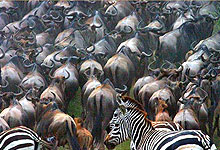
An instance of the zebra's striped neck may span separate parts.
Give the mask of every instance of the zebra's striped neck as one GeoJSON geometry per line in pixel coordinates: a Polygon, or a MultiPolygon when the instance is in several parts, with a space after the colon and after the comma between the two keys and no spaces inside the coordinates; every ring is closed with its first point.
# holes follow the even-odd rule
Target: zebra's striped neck
{"type": "Polygon", "coordinates": [[[128,107],[128,112],[126,114],[126,119],[128,123],[128,128],[129,138],[130,136],[132,143],[133,141],[133,146],[137,148],[141,143],[139,142],[143,141],[142,138],[146,134],[154,129],[152,125],[148,119],[146,117],[147,114],[141,110],[137,109],[129,109],[128,107]]]}

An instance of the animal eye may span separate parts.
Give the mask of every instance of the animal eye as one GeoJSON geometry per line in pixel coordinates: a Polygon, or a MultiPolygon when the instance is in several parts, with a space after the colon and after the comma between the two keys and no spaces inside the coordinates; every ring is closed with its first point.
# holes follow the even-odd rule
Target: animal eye
{"type": "Polygon", "coordinates": [[[112,115],[115,117],[116,117],[119,115],[117,114],[112,115]]]}
{"type": "Polygon", "coordinates": [[[119,125],[121,124],[117,123],[116,122],[115,127],[119,127],[119,125]]]}
{"type": "Polygon", "coordinates": [[[211,18],[207,17],[206,20],[207,22],[211,22],[211,18]]]}

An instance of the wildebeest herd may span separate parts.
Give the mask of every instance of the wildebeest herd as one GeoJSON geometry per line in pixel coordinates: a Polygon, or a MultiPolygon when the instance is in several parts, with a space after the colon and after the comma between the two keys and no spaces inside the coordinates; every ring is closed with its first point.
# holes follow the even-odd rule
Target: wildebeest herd
{"type": "MultiPolygon", "coordinates": [[[[0,150],[19,149],[25,150],[48,149],[55,150],[65,145],[72,150],[95,150],[113,149],[123,141],[131,140],[130,149],[135,150],[172,150],[176,149],[211,150],[217,150],[213,138],[215,131],[220,138],[219,118],[220,109],[220,32],[213,33],[214,27],[220,16],[219,11],[220,3],[216,1],[122,1],[107,0],[95,1],[90,0],[84,1],[69,1],[65,0],[53,1],[42,1],[38,0],[20,1],[0,0],[0,126],[0,150]],[[73,114],[67,112],[70,102],[79,100],[74,97],[80,88],[82,113],[80,118],[75,118],[73,114]]],[[[80,106],[73,106],[73,110],[80,106]]]]}

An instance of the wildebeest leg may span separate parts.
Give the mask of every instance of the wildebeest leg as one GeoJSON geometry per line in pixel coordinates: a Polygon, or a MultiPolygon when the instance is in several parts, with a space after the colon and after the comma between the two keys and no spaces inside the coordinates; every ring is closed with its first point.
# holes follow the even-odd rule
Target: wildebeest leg
{"type": "Polygon", "coordinates": [[[213,129],[212,133],[213,131],[213,135],[215,131],[218,126],[219,116],[216,116],[214,125],[213,129]]]}
{"type": "Polygon", "coordinates": [[[57,139],[52,150],[57,150],[58,148],[58,141],[57,139]]]}
{"type": "Polygon", "coordinates": [[[217,134],[220,138],[220,131],[219,120],[219,116],[218,114],[216,118],[216,122],[217,126],[216,124],[217,128],[217,134]]]}
{"type": "Polygon", "coordinates": [[[206,126],[206,123],[202,122],[200,125],[201,130],[205,133],[208,134],[206,126]]]}
{"type": "Polygon", "coordinates": [[[214,114],[214,110],[212,106],[211,107],[210,109],[209,107],[208,116],[209,116],[208,119],[209,133],[209,134],[212,140],[214,132],[213,130],[213,126],[214,114]]]}

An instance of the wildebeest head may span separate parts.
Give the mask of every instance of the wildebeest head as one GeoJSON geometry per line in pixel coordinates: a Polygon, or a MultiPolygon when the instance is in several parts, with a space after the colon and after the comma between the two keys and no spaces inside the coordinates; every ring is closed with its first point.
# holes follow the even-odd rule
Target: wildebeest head
{"type": "Polygon", "coordinates": [[[52,76],[50,72],[50,75],[49,75],[52,80],[50,85],[59,87],[60,88],[64,91],[65,89],[65,83],[64,85],[65,80],[69,78],[70,77],[70,73],[66,70],[65,70],[67,74],[67,77],[63,76],[59,76],[55,77],[52,76]]]}
{"type": "Polygon", "coordinates": [[[31,15],[24,19],[19,23],[19,28],[23,28],[27,27],[32,30],[37,34],[43,32],[45,30],[45,26],[44,24],[38,16],[37,17],[35,13],[34,15],[31,15]]]}
{"type": "Polygon", "coordinates": [[[19,30],[15,33],[13,38],[15,42],[16,44],[17,42],[17,45],[23,48],[24,47],[29,47],[34,46],[34,45],[36,42],[36,36],[34,32],[32,31],[27,27],[26,27],[24,28],[23,28],[19,30]]]}
{"type": "Polygon", "coordinates": [[[11,101],[12,100],[17,97],[22,95],[23,94],[23,90],[20,88],[19,87],[20,91],[18,93],[10,92],[5,92],[1,94],[0,93],[1,99],[1,104],[0,108],[4,107],[5,108],[6,108],[10,105],[11,101]],[[2,105],[6,104],[5,105],[5,106],[2,105]]]}

